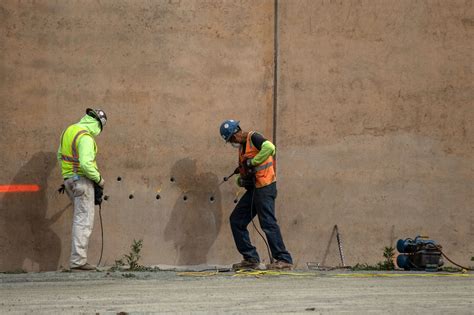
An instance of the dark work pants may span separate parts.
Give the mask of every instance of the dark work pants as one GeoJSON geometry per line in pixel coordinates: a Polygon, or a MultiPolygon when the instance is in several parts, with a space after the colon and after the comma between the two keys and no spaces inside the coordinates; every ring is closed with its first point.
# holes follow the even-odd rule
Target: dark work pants
{"type": "Polygon", "coordinates": [[[235,243],[238,250],[246,260],[261,261],[255,247],[251,243],[247,226],[251,222],[252,218],[258,215],[260,225],[266,236],[272,256],[274,259],[292,263],[292,257],[286,249],[282,237],[275,215],[275,200],[277,195],[276,182],[267,186],[246,191],[236,206],[230,217],[230,223],[235,243]],[[253,196],[253,208],[252,205],[252,194],[253,196]]]}

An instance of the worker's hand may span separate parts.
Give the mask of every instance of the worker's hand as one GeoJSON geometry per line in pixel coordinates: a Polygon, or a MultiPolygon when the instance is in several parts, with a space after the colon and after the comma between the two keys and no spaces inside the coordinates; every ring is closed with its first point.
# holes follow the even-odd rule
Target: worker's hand
{"type": "Polygon", "coordinates": [[[254,167],[252,163],[252,159],[248,159],[243,161],[243,167],[245,168],[246,172],[251,174],[254,173],[255,173],[255,171],[254,167]]]}
{"type": "Polygon", "coordinates": [[[242,185],[242,181],[240,176],[241,175],[237,176],[236,180],[236,184],[240,187],[244,187],[242,185]]]}
{"type": "Polygon", "coordinates": [[[246,168],[250,168],[249,169],[254,167],[252,163],[252,159],[248,159],[245,161],[246,167],[246,168]]]}
{"type": "Polygon", "coordinates": [[[101,177],[99,182],[98,185],[99,187],[103,189],[105,184],[105,180],[101,177]]]}

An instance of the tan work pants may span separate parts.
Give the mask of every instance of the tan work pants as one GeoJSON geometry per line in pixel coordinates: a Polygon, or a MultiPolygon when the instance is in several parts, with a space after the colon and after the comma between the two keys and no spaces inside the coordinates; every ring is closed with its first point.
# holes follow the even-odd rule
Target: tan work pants
{"type": "Polygon", "coordinates": [[[79,180],[74,181],[72,178],[68,179],[64,182],[66,189],[66,191],[73,204],[74,208],[72,231],[72,245],[70,261],[70,267],[75,267],[84,265],[87,261],[87,252],[89,240],[92,231],[94,219],[94,185],[92,181],[85,177],[80,177],[79,180]]]}

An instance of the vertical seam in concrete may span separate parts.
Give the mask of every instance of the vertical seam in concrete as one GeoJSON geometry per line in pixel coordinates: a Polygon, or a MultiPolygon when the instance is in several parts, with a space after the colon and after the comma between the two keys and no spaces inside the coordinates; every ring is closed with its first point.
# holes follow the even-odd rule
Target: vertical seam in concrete
{"type": "Polygon", "coordinates": [[[278,50],[279,46],[278,39],[278,0],[274,0],[274,65],[273,88],[273,142],[276,147],[277,139],[277,105],[278,71],[278,50]]]}

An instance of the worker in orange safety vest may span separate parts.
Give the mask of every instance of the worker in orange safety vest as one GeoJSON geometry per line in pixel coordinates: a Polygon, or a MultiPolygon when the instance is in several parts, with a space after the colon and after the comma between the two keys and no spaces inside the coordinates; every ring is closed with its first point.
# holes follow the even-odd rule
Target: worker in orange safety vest
{"type": "Polygon", "coordinates": [[[230,224],[236,246],[243,257],[242,261],[233,265],[233,270],[246,269],[257,269],[260,264],[260,259],[256,249],[251,243],[247,227],[254,217],[258,216],[260,225],[266,236],[274,262],[267,265],[267,269],[279,270],[286,269],[292,269],[293,265],[291,254],[286,250],[275,214],[275,200],[277,196],[275,165],[275,146],[260,133],[253,131],[244,131],[240,128],[239,121],[227,120],[221,124],[220,131],[221,136],[226,142],[230,142],[234,147],[239,148],[239,162],[237,184],[247,190],[235,207],[230,217],[230,224]]]}

